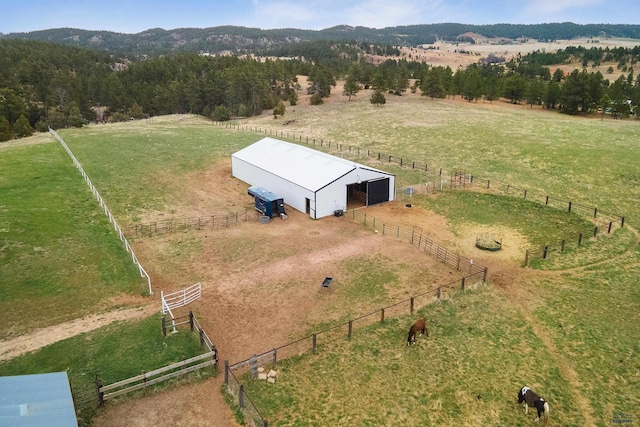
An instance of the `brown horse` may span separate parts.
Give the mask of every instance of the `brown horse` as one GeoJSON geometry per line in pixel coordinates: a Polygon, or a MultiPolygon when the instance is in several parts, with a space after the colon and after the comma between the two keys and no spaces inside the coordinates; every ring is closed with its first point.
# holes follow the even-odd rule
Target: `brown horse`
{"type": "Polygon", "coordinates": [[[528,414],[528,407],[536,407],[538,418],[537,416],[536,422],[542,418],[542,424],[545,425],[547,424],[549,416],[549,405],[544,399],[540,397],[528,387],[524,386],[526,387],[522,387],[518,393],[518,403],[523,403],[525,408],[525,414],[528,414]]]}
{"type": "Polygon", "coordinates": [[[408,336],[407,342],[407,346],[411,346],[412,344],[416,342],[416,337],[419,330],[423,336],[425,333],[428,337],[428,330],[426,326],[426,322],[425,319],[419,319],[414,322],[409,331],[408,336]]]}

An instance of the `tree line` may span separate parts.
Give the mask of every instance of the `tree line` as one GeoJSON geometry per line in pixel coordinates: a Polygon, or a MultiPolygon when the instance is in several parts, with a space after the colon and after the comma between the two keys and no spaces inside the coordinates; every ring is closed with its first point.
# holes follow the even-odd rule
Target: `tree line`
{"type": "Polygon", "coordinates": [[[300,29],[272,29],[266,30],[236,26],[223,26],[204,28],[180,28],[167,30],[160,28],[149,29],[136,34],[131,34],[68,28],[61,28],[21,33],[0,34],[0,38],[29,40],[48,41],[69,46],[97,49],[133,59],[161,56],[175,52],[203,52],[217,53],[228,51],[236,53],[255,53],[259,50],[288,45],[293,42],[308,42],[326,40],[346,41],[357,40],[372,44],[398,46],[415,46],[434,43],[438,40],[455,41],[464,33],[475,33],[488,38],[500,37],[514,40],[519,38],[543,41],[568,40],[579,37],[611,37],[640,39],[640,25],[610,24],[578,24],[566,22],[539,24],[505,24],[475,25],[455,23],[445,23],[399,26],[377,29],[358,26],[354,27],[342,25],[316,31],[300,29]]]}
{"type": "Polygon", "coordinates": [[[338,78],[345,81],[343,95],[352,97],[365,88],[374,90],[371,102],[383,105],[386,96],[400,96],[409,90],[419,92],[427,98],[462,97],[470,102],[505,98],[514,103],[538,105],[570,114],[601,111],[621,118],[640,114],[640,78],[634,76],[633,66],[638,60],[638,49],[568,49],[554,53],[535,52],[503,63],[481,62],[458,70],[402,59],[389,59],[376,66],[365,61],[366,54],[393,51],[389,46],[346,42],[321,41],[298,45],[274,53],[285,55],[289,59],[270,59],[247,56],[210,56],[193,53],[176,54],[128,64],[110,54],[42,42],[0,39],[0,141],[26,136],[35,131],[83,125],[91,121],[119,120],[174,113],[194,113],[218,120],[256,115],[273,108],[276,115],[285,114],[285,104],[295,105],[301,92],[311,94],[311,103],[318,104],[331,94],[338,78]],[[619,72],[627,73],[612,81],[589,69],[596,61],[614,61],[619,72]],[[552,59],[582,58],[581,67],[566,75],[558,69],[552,73],[548,65],[552,59]],[[308,87],[300,87],[297,75],[308,76],[308,87]]]}

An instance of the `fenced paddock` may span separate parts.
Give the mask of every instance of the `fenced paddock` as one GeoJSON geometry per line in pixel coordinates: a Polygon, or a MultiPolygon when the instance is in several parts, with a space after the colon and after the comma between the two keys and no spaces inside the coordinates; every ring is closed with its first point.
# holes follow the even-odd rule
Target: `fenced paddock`
{"type": "Polygon", "coordinates": [[[310,352],[317,353],[320,342],[329,342],[346,337],[351,341],[354,331],[354,324],[360,328],[378,322],[384,322],[386,318],[394,317],[406,314],[413,314],[415,310],[426,306],[440,300],[446,291],[459,289],[463,291],[486,281],[487,268],[481,266],[473,273],[469,274],[460,279],[438,287],[418,295],[402,300],[342,323],[311,334],[299,339],[259,354],[254,354],[250,358],[231,364],[227,361],[224,362],[224,379],[227,389],[245,415],[246,420],[251,420],[252,425],[268,427],[268,420],[264,418],[245,390],[237,375],[244,373],[253,366],[264,365],[270,365],[274,367],[280,360],[310,352]]]}
{"type": "Polygon", "coordinates": [[[217,361],[216,351],[213,351],[152,371],[143,373],[135,377],[104,386],[99,385],[98,391],[101,404],[110,399],[139,390],[145,390],[151,386],[176,377],[183,376],[187,374],[207,367],[216,365],[217,361]]]}
{"type": "Polygon", "coordinates": [[[486,280],[486,267],[475,263],[472,259],[462,256],[446,247],[439,244],[425,235],[420,227],[405,227],[388,224],[371,215],[367,214],[364,208],[349,210],[345,213],[344,217],[372,228],[376,230],[384,236],[390,236],[408,242],[440,262],[458,271],[471,275],[481,274],[486,280]]]}
{"type": "Polygon", "coordinates": [[[260,213],[255,210],[248,210],[222,215],[214,215],[199,217],[174,219],[129,225],[124,228],[125,235],[131,238],[144,237],[150,237],[157,235],[187,231],[188,230],[202,230],[206,228],[226,228],[242,222],[258,221],[260,213]]]}
{"type": "MultiPolygon", "coordinates": [[[[228,128],[278,137],[296,142],[313,146],[341,157],[356,160],[362,160],[367,159],[383,163],[391,164],[414,170],[422,174],[422,182],[418,185],[398,189],[395,194],[398,200],[409,200],[416,190],[423,188],[426,192],[449,189],[463,189],[471,191],[488,191],[493,193],[519,197],[548,206],[566,210],[588,219],[594,223],[593,236],[613,233],[616,228],[624,227],[625,216],[600,211],[597,207],[534,191],[489,179],[475,176],[458,169],[447,172],[442,168],[421,160],[417,161],[394,155],[359,147],[293,133],[288,131],[281,131],[243,125],[227,122],[214,122],[214,124],[228,128]],[[410,192],[404,192],[410,188],[410,192]]],[[[584,232],[584,236],[569,236],[560,242],[543,245],[528,249],[525,254],[525,266],[533,259],[545,259],[552,253],[563,253],[565,243],[577,241],[579,247],[582,237],[587,237],[588,233],[584,232]]]]}
{"type": "Polygon", "coordinates": [[[81,174],[98,202],[119,236],[120,240],[124,243],[126,251],[131,254],[133,263],[137,266],[141,277],[145,277],[147,279],[149,294],[153,294],[150,277],[138,260],[124,233],[118,224],[115,218],[111,213],[106,204],[84,170],[82,166],[64,141],[53,129],[49,128],[49,131],[62,146],[71,158],[74,164],[81,174]]]}
{"type": "MultiPolygon", "coordinates": [[[[103,385],[101,379],[97,377],[97,384],[98,400],[101,406],[108,400],[129,393],[140,390],[145,390],[150,386],[200,370],[210,366],[217,367],[218,361],[218,354],[217,349],[204,330],[193,313],[191,312],[187,315],[175,318],[175,326],[188,324],[192,332],[198,331],[201,347],[205,347],[208,352],[149,372],[143,372],[139,375],[107,385],[103,385]]],[[[166,337],[166,322],[164,316],[162,319],[162,335],[166,337]]]]}

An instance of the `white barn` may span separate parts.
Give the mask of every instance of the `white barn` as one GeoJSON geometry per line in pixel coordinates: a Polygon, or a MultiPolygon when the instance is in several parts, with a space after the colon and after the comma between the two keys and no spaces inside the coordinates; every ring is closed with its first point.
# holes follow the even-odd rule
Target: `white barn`
{"type": "Polygon", "coordinates": [[[299,211],[307,213],[314,219],[332,215],[353,205],[367,206],[393,200],[395,195],[395,175],[303,146],[267,137],[237,152],[232,155],[232,175],[237,178],[253,186],[259,186],[282,197],[287,205],[299,211]]]}

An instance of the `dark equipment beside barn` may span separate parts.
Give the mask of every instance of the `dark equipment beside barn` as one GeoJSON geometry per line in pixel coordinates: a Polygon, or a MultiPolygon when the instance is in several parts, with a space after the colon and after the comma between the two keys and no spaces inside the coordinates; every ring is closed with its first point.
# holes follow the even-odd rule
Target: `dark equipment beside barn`
{"type": "Polygon", "coordinates": [[[282,198],[271,192],[261,187],[253,186],[248,189],[248,194],[255,198],[255,209],[264,215],[271,218],[284,215],[286,214],[283,198],[282,198]]]}

